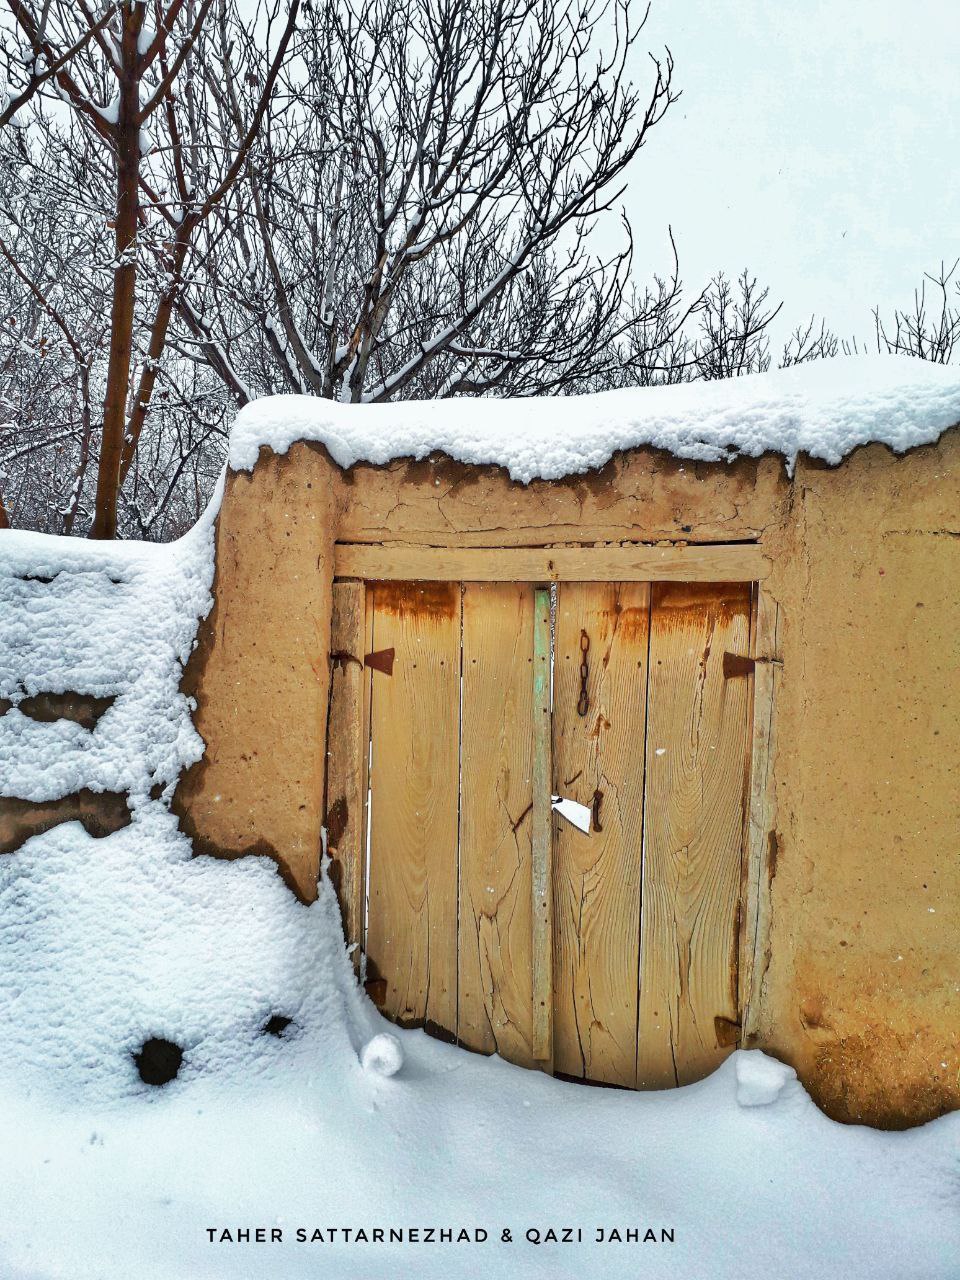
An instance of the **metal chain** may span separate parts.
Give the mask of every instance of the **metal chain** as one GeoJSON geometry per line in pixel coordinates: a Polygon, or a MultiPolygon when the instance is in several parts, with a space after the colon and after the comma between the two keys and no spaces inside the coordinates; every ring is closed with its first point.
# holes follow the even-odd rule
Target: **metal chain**
{"type": "Polygon", "coordinates": [[[577,707],[578,716],[586,717],[589,707],[589,698],[587,690],[587,684],[589,673],[588,655],[590,647],[590,640],[586,631],[582,629],[580,639],[581,662],[580,667],[580,680],[581,684],[577,707]]]}

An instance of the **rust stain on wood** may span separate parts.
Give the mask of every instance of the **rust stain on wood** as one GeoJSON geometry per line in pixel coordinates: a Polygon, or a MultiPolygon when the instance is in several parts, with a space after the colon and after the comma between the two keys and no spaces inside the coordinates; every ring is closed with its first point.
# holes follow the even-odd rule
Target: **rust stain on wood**
{"type": "Polygon", "coordinates": [[[589,737],[596,740],[600,738],[603,732],[611,728],[611,721],[604,716],[602,712],[598,712],[593,728],[590,732],[589,737]]]}
{"type": "Polygon", "coordinates": [[[649,624],[649,608],[642,608],[634,606],[624,606],[620,604],[622,587],[618,589],[613,618],[613,630],[618,633],[624,644],[646,643],[649,624]]]}
{"type": "Polygon", "coordinates": [[[688,629],[691,612],[701,612],[707,620],[705,629],[709,633],[718,628],[725,630],[733,619],[743,614],[742,592],[736,590],[732,591],[730,583],[717,583],[694,581],[672,581],[657,584],[655,606],[658,616],[658,628],[662,633],[688,629]]]}
{"type": "Polygon", "coordinates": [[[460,609],[460,584],[456,582],[431,581],[377,581],[374,587],[375,608],[378,614],[390,614],[401,618],[416,617],[439,621],[445,621],[458,616],[460,609]]]}

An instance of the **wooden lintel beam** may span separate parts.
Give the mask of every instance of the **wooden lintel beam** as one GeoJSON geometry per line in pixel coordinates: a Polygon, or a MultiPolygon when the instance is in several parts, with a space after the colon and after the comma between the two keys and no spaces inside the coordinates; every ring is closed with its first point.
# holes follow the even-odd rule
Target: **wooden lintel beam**
{"type": "Polygon", "coordinates": [[[666,581],[755,582],[766,578],[770,564],[758,544],[713,544],[654,546],[640,544],[587,547],[524,548],[449,548],[342,543],[335,547],[335,576],[368,580],[498,581],[549,582],[578,581],[666,581]]]}

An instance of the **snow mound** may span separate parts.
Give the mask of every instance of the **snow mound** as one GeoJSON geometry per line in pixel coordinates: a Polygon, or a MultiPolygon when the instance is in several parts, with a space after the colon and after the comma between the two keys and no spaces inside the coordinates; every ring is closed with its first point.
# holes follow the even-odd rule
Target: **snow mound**
{"type": "Polygon", "coordinates": [[[877,440],[898,452],[936,441],[944,431],[960,422],[960,370],[899,356],[860,356],[834,359],[738,379],[616,391],[581,397],[539,397],[499,400],[462,398],[439,401],[349,405],[303,396],[275,396],[253,401],[240,411],[231,434],[228,465],[235,470],[251,470],[264,445],[282,455],[299,439],[323,443],[337,464],[345,468],[362,461],[381,465],[400,457],[421,458],[438,451],[464,463],[501,464],[514,480],[557,479],[603,466],[618,450],[651,445],[688,460],[718,461],[773,452],[782,454],[791,470],[800,453],[835,465],[858,446],[877,440]]]}
{"type": "Polygon", "coordinates": [[[250,1081],[278,1071],[305,1052],[297,1037],[277,1039],[263,1030],[272,1016],[290,1017],[318,1034],[309,1052],[314,1068],[342,1074],[372,1029],[373,1011],[364,1009],[342,941],[335,895],[326,883],[319,902],[307,909],[286,889],[272,862],[255,857],[231,863],[193,855],[173,816],[158,803],[148,803],[130,826],[103,839],[93,840],[78,823],[63,824],[26,842],[18,852],[0,858],[0,1031],[10,1087],[30,1087],[93,1106],[151,1092],[139,1080],[133,1056],[148,1038],[167,1039],[183,1049],[183,1064],[173,1089],[184,1089],[199,1078],[250,1081]]]}
{"type": "Polygon", "coordinates": [[[788,1089],[797,1079],[796,1072],[793,1068],[759,1052],[736,1054],[737,1103],[743,1107],[768,1106],[781,1098],[788,1089]]]}
{"type": "Polygon", "coordinates": [[[404,1059],[403,1050],[399,1041],[394,1035],[383,1033],[372,1038],[364,1047],[361,1054],[361,1065],[366,1073],[387,1077],[395,1075],[401,1069],[404,1059]]]}

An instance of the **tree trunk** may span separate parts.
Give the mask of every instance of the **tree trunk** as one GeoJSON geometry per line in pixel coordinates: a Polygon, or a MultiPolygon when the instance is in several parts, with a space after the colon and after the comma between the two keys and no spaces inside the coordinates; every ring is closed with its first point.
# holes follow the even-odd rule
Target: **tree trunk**
{"type": "Polygon", "coordinates": [[[189,241],[190,228],[185,220],[177,230],[172,250],[168,251],[165,264],[170,283],[161,296],[151,329],[146,360],[141,371],[137,392],[122,445],[119,478],[119,486],[123,484],[132,464],[147,416],[156,383],[160,360],[164,352],[170,320],[173,312],[189,241]]]}
{"type": "Polygon", "coordinates": [[[91,538],[109,539],[116,536],[120,471],[130,379],[137,267],[136,258],[136,238],[139,204],[140,124],[138,39],[144,18],[145,7],[141,2],[121,7],[120,76],[118,114],[114,135],[117,158],[117,190],[115,240],[116,250],[111,317],[111,336],[94,520],[90,533],[91,538]]]}

